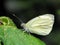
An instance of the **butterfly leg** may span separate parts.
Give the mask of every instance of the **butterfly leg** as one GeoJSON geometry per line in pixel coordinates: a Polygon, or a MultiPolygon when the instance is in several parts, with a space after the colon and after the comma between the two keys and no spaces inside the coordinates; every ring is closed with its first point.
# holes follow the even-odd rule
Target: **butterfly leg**
{"type": "Polygon", "coordinates": [[[24,30],[23,33],[26,33],[30,35],[30,32],[26,30],[24,30]]]}

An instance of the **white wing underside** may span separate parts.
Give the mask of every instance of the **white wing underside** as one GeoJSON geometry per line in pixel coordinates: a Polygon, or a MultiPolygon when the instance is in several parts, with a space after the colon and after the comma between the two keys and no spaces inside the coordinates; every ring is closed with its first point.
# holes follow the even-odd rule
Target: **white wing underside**
{"type": "Polygon", "coordinates": [[[34,33],[40,35],[47,35],[51,32],[54,22],[54,16],[51,14],[44,14],[46,15],[41,15],[35,18],[34,18],[26,23],[25,26],[25,28],[29,29],[26,31],[32,32],[30,33],[34,33]]]}

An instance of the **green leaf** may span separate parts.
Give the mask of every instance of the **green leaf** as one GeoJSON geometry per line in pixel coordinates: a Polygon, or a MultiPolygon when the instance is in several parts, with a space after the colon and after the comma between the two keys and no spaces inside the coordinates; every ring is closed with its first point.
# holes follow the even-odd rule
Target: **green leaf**
{"type": "Polygon", "coordinates": [[[0,17],[0,22],[4,23],[3,24],[3,25],[8,26],[15,26],[16,27],[14,23],[10,18],[3,16],[4,17],[0,17]]]}
{"type": "MultiPolygon", "coordinates": [[[[16,28],[15,24],[13,23],[11,19],[8,18],[9,19],[7,20],[6,20],[7,18],[7,16],[4,21],[2,17],[2,19],[0,18],[3,22],[4,22],[7,23],[3,25],[1,26],[0,27],[0,41],[2,41],[4,45],[45,45],[45,43],[39,39],[35,37],[30,34],[26,33],[23,31],[21,30],[23,29],[20,29],[16,28]],[[8,23],[7,21],[10,20],[8,21],[10,21],[9,24],[6,24],[8,23]]],[[[0,42],[0,44],[1,44],[1,43],[0,42]]]]}

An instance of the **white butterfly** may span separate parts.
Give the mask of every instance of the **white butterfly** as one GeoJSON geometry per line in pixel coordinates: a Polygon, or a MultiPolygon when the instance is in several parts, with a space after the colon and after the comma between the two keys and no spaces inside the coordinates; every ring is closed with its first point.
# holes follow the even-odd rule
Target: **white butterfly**
{"type": "Polygon", "coordinates": [[[54,22],[54,15],[50,14],[43,14],[45,15],[41,15],[37,17],[36,17],[29,21],[25,24],[26,23],[22,23],[21,25],[25,30],[25,31],[36,34],[46,36],[44,35],[48,35],[52,30],[54,22]]]}

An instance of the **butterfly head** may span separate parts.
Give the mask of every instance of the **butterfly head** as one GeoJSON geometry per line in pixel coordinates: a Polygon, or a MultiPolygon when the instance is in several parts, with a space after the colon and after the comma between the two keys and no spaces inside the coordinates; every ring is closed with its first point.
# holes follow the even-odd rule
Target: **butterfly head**
{"type": "Polygon", "coordinates": [[[26,27],[25,23],[22,23],[21,26],[22,27],[26,30],[26,27]]]}
{"type": "Polygon", "coordinates": [[[22,22],[21,27],[24,27],[25,25],[25,23],[23,23],[22,22]]]}
{"type": "Polygon", "coordinates": [[[22,22],[21,27],[23,27],[23,28],[26,32],[30,32],[25,23],[23,23],[22,22]]]}

